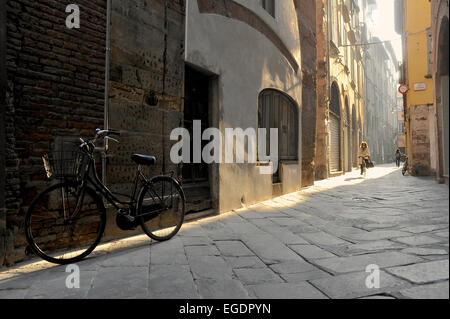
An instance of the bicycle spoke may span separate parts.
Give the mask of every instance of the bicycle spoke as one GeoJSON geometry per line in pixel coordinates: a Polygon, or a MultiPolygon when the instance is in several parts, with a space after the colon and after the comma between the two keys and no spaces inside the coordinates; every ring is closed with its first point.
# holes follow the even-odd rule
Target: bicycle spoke
{"type": "Polygon", "coordinates": [[[84,257],[85,254],[90,252],[97,244],[104,230],[105,218],[104,210],[95,199],[97,195],[92,191],[89,198],[83,197],[82,202],[73,187],[62,187],[58,185],[47,190],[45,194],[39,196],[32,204],[27,214],[27,238],[33,250],[44,259],[58,263],[65,263],[66,261],[84,257]],[[71,216],[75,209],[79,210],[74,218],[71,216]]]}

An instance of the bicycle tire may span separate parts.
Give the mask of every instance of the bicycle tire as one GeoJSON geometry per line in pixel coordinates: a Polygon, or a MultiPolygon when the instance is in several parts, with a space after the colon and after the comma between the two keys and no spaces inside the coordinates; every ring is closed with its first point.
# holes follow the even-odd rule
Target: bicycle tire
{"type": "Polygon", "coordinates": [[[158,241],[167,241],[177,234],[181,227],[184,221],[185,209],[185,197],[183,189],[177,181],[171,177],[167,176],[157,176],[151,180],[149,185],[144,185],[141,189],[139,196],[137,210],[140,221],[141,227],[146,234],[152,239],[158,241]],[[165,189],[163,187],[165,183],[171,186],[171,190],[170,199],[173,200],[174,198],[172,190],[176,192],[177,197],[180,201],[175,204],[171,203],[177,207],[177,211],[172,215],[175,215],[175,223],[169,223],[174,225],[167,227],[166,221],[168,224],[171,216],[167,214],[168,210],[159,213],[145,212],[145,208],[157,210],[160,209],[164,209],[165,203],[169,197],[164,201],[165,193],[164,195],[165,189]],[[150,199],[145,195],[150,195],[151,199],[151,205],[144,206],[144,198],[150,199]],[[162,231],[168,229],[170,230],[168,234],[160,235],[162,231]],[[155,198],[155,192],[163,198],[162,202],[160,198],[155,198]]]}
{"type": "MultiPolygon", "coordinates": [[[[44,223],[46,220],[39,205],[41,201],[46,202],[50,205],[54,205],[57,200],[50,203],[52,196],[58,196],[58,192],[62,191],[62,198],[64,193],[68,194],[67,189],[75,188],[76,184],[68,182],[64,182],[49,187],[40,193],[32,202],[27,212],[25,219],[25,230],[26,238],[30,248],[36,255],[49,262],[62,265],[75,263],[83,259],[91,253],[99,243],[103,235],[106,224],[106,211],[102,199],[92,188],[86,187],[84,191],[82,210],[87,203],[85,211],[92,214],[86,216],[83,211],[78,214],[80,220],[84,222],[92,222],[90,226],[88,223],[78,225],[80,231],[85,231],[84,237],[78,234],[77,241],[74,240],[73,230],[70,239],[63,235],[58,238],[58,233],[53,234],[50,232],[62,228],[63,232],[69,227],[76,228],[75,223],[71,225],[64,220],[63,225],[57,225],[61,221],[61,217],[53,218],[58,211],[64,211],[65,209],[49,207],[48,213],[52,220],[54,219],[54,224],[52,227],[50,222],[44,223]],[[38,243],[38,236],[33,233],[33,229],[41,231],[32,220],[34,216],[40,216],[43,224],[50,229],[43,229],[43,237],[50,239],[44,243],[38,243]],[[73,257],[65,258],[66,254],[60,255],[60,249],[67,249],[70,247],[81,252],[73,257]],[[58,248],[58,242],[68,241],[73,240],[73,244],[65,248],[58,248]],[[89,227],[94,226],[93,216],[98,216],[99,223],[95,234],[89,227]],[[92,243],[85,245],[87,247],[84,251],[80,246],[87,237],[92,237],[92,243]],[[86,195],[92,199],[93,202],[85,202],[86,195]],[[55,242],[53,247],[50,241],[55,235],[55,242]],[[44,251],[45,245],[50,245],[49,251],[44,251]],[[53,194],[54,190],[57,193],[53,194]],[[54,254],[58,256],[51,256],[54,254]]],[[[68,205],[70,205],[70,200],[68,200],[68,205]]],[[[61,246],[65,245],[61,243],[61,246]]]]}

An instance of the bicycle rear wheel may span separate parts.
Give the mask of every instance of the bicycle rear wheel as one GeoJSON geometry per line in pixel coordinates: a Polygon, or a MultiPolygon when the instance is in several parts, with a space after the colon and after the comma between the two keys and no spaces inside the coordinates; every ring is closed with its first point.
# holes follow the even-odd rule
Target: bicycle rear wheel
{"type": "Polygon", "coordinates": [[[184,193],[181,187],[173,178],[166,176],[158,176],[151,180],[150,185],[144,185],[141,190],[138,203],[138,215],[143,231],[151,238],[158,241],[165,241],[171,239],[179,230],[183,224],[185,211],[185,198],[184,193]]]}
{"type": "Polygon", "coordinates": [[[49,187],[37,196],[29,207],[25,220],[25,228],[26,238],[32,251],[45,260],[57,264],[68,264],[80,261],[92,252],[101,240],[106,224],[106,213],[102,200],[93,189],[86,187],[81,193],[76,184],[66,182],[49,187]]]}

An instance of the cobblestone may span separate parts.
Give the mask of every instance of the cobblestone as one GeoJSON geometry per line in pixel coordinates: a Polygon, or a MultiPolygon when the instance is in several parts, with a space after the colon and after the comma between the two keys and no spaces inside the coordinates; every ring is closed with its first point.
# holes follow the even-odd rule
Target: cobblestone
{"type": "Polygon", "coordinates": [[[403,177],[400,171],[390,166],[380,166],[370,170],[366,179],[360,179],[357,172],[318,182],[315,186],[250,207],[184,224],[178,235],[166,242],[153,242],[144,235],[129,238],[100,245],[89,258],[79,263],[82,287],[76,291],[67,289],[64,282],[68,275],[65,266],[55,266],[38,259],[0,270],[0,298],[153,298],[174,299],[221,298],[225,299],[270,298],[448,298],[449,291],[448,236],[449,195],[448,186],[435,184],[432,179],[403,177]],[[367,268],[371,263],[380,268],[380,289],[371,289],[366,286],[367,268]]]}

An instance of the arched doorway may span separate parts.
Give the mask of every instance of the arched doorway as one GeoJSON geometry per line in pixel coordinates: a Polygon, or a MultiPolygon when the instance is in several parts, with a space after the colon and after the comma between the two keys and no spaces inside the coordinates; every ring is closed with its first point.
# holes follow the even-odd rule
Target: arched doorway
{"type": "Polygon", "coordinates": [[[437,47],[437,64],[436,87],[436,102],[438,126],[439,154],[439,179],[446,179],[447,184],[449,179],[449,114],[449,45],[449,21],[448,17],[443,17],[439,31],[437,47]]]}
{"type": "Polygon", "coordinates": [[[338,85],[334,81],[331,87],[330,113],[329,120],[329,160],[330,172],[337,172],[342,170],[341,163],[341,110],[340,95],[338,85]]]}

